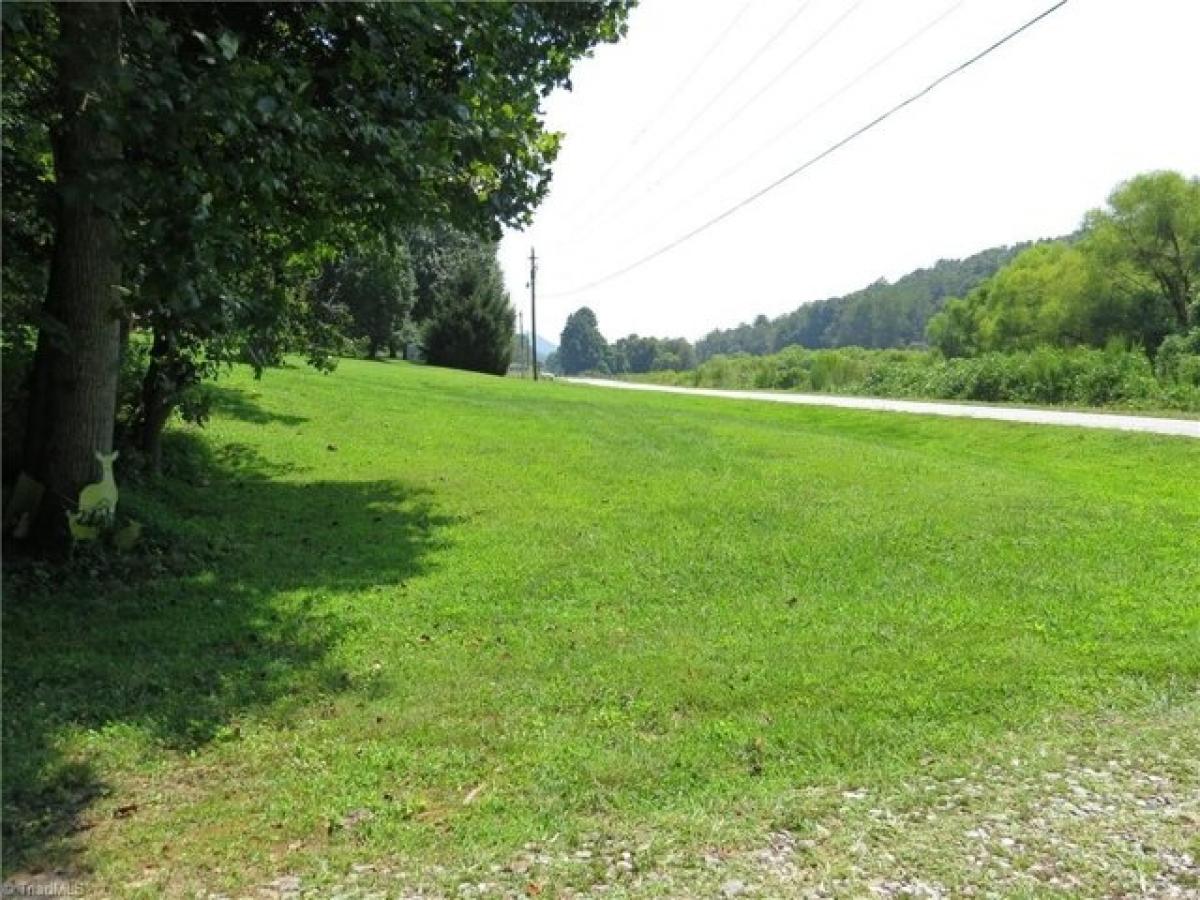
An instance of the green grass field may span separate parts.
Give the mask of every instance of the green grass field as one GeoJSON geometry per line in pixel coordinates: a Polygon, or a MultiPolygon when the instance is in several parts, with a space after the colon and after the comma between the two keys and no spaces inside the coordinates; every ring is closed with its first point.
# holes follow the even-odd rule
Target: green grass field
{"type": "MultiPolygon", "coordinates": [[[[560,896],[606,879],[629,895],[703,895],[746,861],[738,854],[787,833],[823,878],[865,879],[851,836],[894,854],[887,871],[923,872],[953,889],[972,882],[958,818],[1032,794],[987,772],[1020,756],[1035,776],[1096,757],[1129,772],[1128,791],[1168,778],[1178,799],[1199,798],[1200,443],[1181,439],[656,395],[506,380],[399,364],[344,361],[331,377],[297,367],[220,381],[217,413],[205,429],[178,427],[169,437],[169,479],[125,487],[121,509],[147,524],[148,544],[132,561],[79,560],[71,576],[27,564],[9,573],[4,607],[5,874],[85,879],[89,896],[187,895],[201,887],[241,893],[291,874],[321,897],[337,886],[421,886],[455,896],[461,881],[505,883],[512,892],[560,896]],[[981,792],[944,808],[928,800],[957,778],[978,779],[981,792]],[[886,836],[871,830],[880,810],[921,823],[886,836]]],[[[1154,857],[1115,867],[1098,855],[1076,876],[1101,892],[1162,871],[1154,857]]],[[[1174,853],[1196,852],[1200,802],[1155,838],[1174,853]]]]}

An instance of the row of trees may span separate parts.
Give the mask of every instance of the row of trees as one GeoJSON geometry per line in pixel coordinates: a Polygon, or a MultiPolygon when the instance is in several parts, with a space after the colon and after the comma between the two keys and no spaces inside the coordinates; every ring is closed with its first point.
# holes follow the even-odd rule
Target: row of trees
{"type": "MultiPolygon", "coordinates": [[[[20,409],[6,408],[6,431],[17,418],[25,432],[18,465],[45,492],[35,530],[45,542],[62,544],[72,497],[95,476],[95,453],[113,448],[120,374],[139,335],[148,341],[131,438],[154,459],[161,428],[191,386],[236,359],[265,367],[287,349],[303,346],[314,363],[328,364],[338,335],[307,295],[328,262],[399,260],[401,239],[418,227],[444,223],[495,240],[502,225],[521,225],[545,193],[560,137],[542,127],[540,101],[556,86],[569,84],[570,65],[598,42],[618,39],[628,10],[625,0],[575,4],[125,4],[98,2],[3,5],[3,117],[5,365],[28,354],[25,371],[5,373],[23,386],[20,409]]],[[[489,274],[481,267],[462,273],[464,294],[482,297],[489,274]]],[[[420,272],[416,270],[414,310],[420,298],[420,272]]],[[[364,324],[368,336],[391,338],[364,324]]]]}
{"type": "Polygon", "coordinates": [[[561,334],[559,348],[549,365],[567,375],[594,373],[607,375],[634,374],[656,371],[681,371],[693,368],[697,362],[693,346],[684,338],[663,339],[632,334],[609,344],[600,331],[595,313],[589,307],[583,307],[570,315],[561,334]]]}
{"type": "Polygon", "coordinates": [[[989,249],[960,260],[941,260],[931,267],[916,270],[891,283],[881,279],[861,290],[846,295],[808,303],[787,314],[772,319],[762,315],[735,328],[714,330],[696,343],[695,350],[700,362],[718,355],[745,353],[765,356],[790,346],[819,349],[855,346],[870,348],[898,348],[923,344],[927,323],[949,297],[962,296],[1014,258],[1027,244],[989,249]]]}
{"type": "Polygon", "coordinates": [[[1112,342],[1140,347],[1153,356],[1171,335],[1181,339],[1200,324],[1200,179],[1169,172],[1142,174],[1119,186],[1110,196],[1108,206],[1088,213],[1081,232],[1074,240],[1049,243],[1025,250],[1003,269],[960,298],[950,299],[928,325],[928,342],[948,356],[971,356],[992,351],[1028,350],[1040,346],[1104,346],[1112,342]]]}
{"type": "Polygon", "coordinates": [[[515,311],[505,290],[494,244],[445,225],[414,230],[391,246],[380,243],[369,245],[326,263],[308,290],[314,318],[333,336],[344,338],[343,353],[360,352],[372,360],[385,350],[394,359],[417,347],[424,358],[436,364],[495,374],[506,373],[513,349],[515,311]]]}
{"type": "Polygon", "coordinates": [[[664,339],[631,335],[608,345],[596,326],[594,313],[586,307],[574,313],[562,335],[565,348],[553,361],[569,374],[588,371],[616,374],[687,370],[718,355],[768,355],[790,346],[818,349],[855,346],[879,349],[923,345],[927,324],[949,298],[964,294],[998,271],[1030,244],[988,249],[962,260],[942,260],[929,268],[917,270],[891,283],[881,279],[866,288],[847,295],[809,303],[775,319],[761,315],[734,328],[713,330],[693,345],[684,338],[664,339]]]}
{"type": "Polygon", "coordinates": [[[1138,176],[1114,189],[1105,208],[1087,213],[1080,231],[1066,238],[989,249],[962,260],[944,260],[889,283],[882,280],[851,294],[810,303],[775,319],[762,316],[731,329],[712,331],[693,346],[683,339],[662,340],[631,335],[609,345],[599,331],[594,312],[584,307],[568,319],[557,361],[566,373],[591,372],[614,374],[685,370],[718,356],[765,356],[793,346],[809,349],[856,347],[871,349],[934,348],[951,357],[1055,347],[1122,345],[1141,348],[1153,358],[1166,343],[1177,353],[1200,343],[1196,330],[1200,323],[1200,180],[1172,172],[1154,172],[1138,176]]]}
{"type": "Polygon", "coordinates": [[[923,344],[927,323],[949,297],[961,295],[988,278],[1029,244],[989,249],[963,260],[942,260],[930,268],[915,271],[890,284],[882,278],[859,292],[809,303],[775,319],[761,315],[734,328],[713,330],[693,345],[683,338],[662,339],[632,335],[608,345],[596,327],[594,313],[586,307],[573,314],[563,334],[564,345],[570,345],[563,363],[563,350],[556,361],[569,373],[592,371],[614,374],[687,370],[717,355],[768,355],[790,346],[818,349],[846,346],[881,348],[910,346],[923,344]]]}

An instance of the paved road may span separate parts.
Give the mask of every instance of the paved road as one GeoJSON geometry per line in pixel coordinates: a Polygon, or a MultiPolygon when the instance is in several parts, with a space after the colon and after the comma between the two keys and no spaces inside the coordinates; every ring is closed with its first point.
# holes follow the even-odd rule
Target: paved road
{"type": "Polygon", "coordinates": [[[576,384],[639,391],[654,391],[680,394],[881,411],[999,420],[1031,424],[1071,426],[1152,433],[1200,439],[1200,421],[1105,413],[1093,413],[1008,407],[800,393],[689,388],[586,378],[561,379],[576,384]]]}

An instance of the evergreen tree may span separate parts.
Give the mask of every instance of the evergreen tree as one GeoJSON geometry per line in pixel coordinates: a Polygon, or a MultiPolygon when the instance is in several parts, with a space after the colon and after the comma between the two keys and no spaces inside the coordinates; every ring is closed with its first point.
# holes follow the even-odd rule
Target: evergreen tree
{"type": "Polygon", "coordinates": [[[490,255],[464,254],[457,265],[437,285],[434,300],[435,308],[426,328],[425,343],[426,358],[431,364],[499,375],[504,375],[511,361],[515,314],[503,285],[503,279],[493,249],[490,255]]]}

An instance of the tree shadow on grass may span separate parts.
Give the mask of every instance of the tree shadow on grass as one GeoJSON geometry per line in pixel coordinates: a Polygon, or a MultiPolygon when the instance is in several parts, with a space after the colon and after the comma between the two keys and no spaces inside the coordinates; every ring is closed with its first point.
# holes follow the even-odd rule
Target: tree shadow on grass
{"type": "Polygon", "coordinates": [[[310,421],[307,417],[290,414],[273,412],[262,408],[256,401],[258,397],[257,393],[234,388],[210,384],[205,388],[213,410],[229,417],[255,424],[269,424],[273,423],[289,426],[297,426],[310,421]]]}
{"type": "MultiPolygon", "coordinates": [[[[80,833],[95,815],[94,805],[113,791],[89,760],[87,742],[97,735],[105,742],[183,754],[226,736],[239,718],[267,711],[286,720],[290,696],[300,708],[322,695],[367,689],[331,660],[330,652],[357,622],[355,610],[329,604],[330,594],[405,580],[424,571],[447,519],[436,514],[429,494],[393,481],[336,482],[287,480],[290,469],[267,461],[245,444],[216,448],[188,433],[173,433],[166,452],[173,474],[150,491],[130,491],[121,509],[147,524],[147,536],[138,552],[113,564],[111,556],[79,558],[66,571],[33,564],[8,566],[3,617],[4,873],[79,872],[80,833]]],[[[123,815],[119,805],[107,815],[123,815]]]]}

